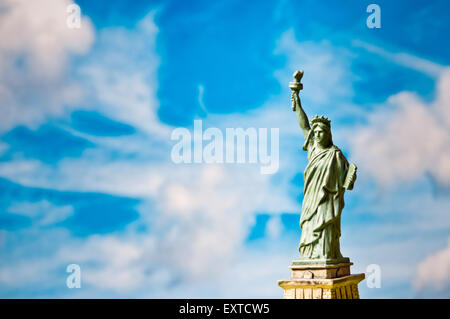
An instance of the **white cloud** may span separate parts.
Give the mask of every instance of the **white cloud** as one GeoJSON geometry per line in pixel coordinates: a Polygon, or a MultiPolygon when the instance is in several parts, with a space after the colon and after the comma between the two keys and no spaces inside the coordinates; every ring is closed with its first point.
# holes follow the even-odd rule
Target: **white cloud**
{"type": "Polygon", "coordinates": [[[273,239],[279,237],[279,236],[283,229],[283,225],[282,225],[280,216],[278,215],[274,215],[276,216],[271,216],[271,217],[267,223],[266,228],[266,233],[268,237],[273,239]]]}
{"type": "MultiPolygon", "coordinates": [[[[184,165],[153,164],[137,165],[132,162],[125,162],[108,165],[100,163],[85,161],[68,165],[49,173],[49,168],[41,166],[34,169],[32,174],[25,174],[27,181],[35,186],[69,190],[104,192],[117,195],[143,198],[149,203],[138,208],[141,216],[138,224],[151,229],[150,233],[136,237],[132,230],[119,241],[124,244],[129,244],[139,250],[143,249],[148,259],[144,260],[140,258],[129,265],[130,270],[114,268],[110,262],[103,262],[115,256],[116,252],[92,253],[95,249],[84,246],[72,249],[66,240],[60,251],[80,251],[81,262],[86,260],[100,263],[88,281],[103,287],[109,287],[115,290],[130,289],[143,280],[126,282],[131,275],[126,275],[122,281],[118,279],[108,285],[108,281],[114,271],[121,272],[132,271],[137,272],[133,277],[145,276],[146,266],[161,268],[170,267],[172,275],[181,274],[184,280],[193,281],[200,279],[211,278],[226,267],[244,241],[253,222],[253,215],[255,211],[283,212],[296,210],[295,204],[279,189],[271,185],[269,176],[260,174],[257,166],[249,167],[214,165],[184,165]],[[144,242],[151,239],[157,248],[152,250],[145,247],[144,242]],[[142,268],[136,268],[140,263],[142,268]]],[[[92,245],[97,241],[103,242],[102,236],[91,240],[92,245]]],[[[73,262],[78,263],[77,255],[71,254],[73,262]]]]}
{"type": "Polygon", "coordinates": [[[160,135],[164,136],[168,134],[169,128],[158,120],[156,111],[160,105],[155,95],[158,87],[157,76],[157,71],[159,64],[159,58],[156,53],[156,38],[159,30],[154,22],[156,12],[152,11],[138,23],[135,29],[131,30],[123,28],[107,28],[101,31],[95,48],[89,57],[89,62],[79,69],[81,74],[96,108],[101,110],[105,114],[114,119],[131,125],[153,135],[160,135]]]}
{"type": "Polygon", "coordinates": [[[50,259],[37,258],[26,258],[26,260],[16,260],[13,265],[3,264],[0,268],[0,281],[3,287],[11,286],[17,288],[26,285],[38,284],[42,289],[47,288],[49,283],[53,283],[52,276],[56,272],[54,260],[50,259]]]}
{"type": "Polygon", "coordinates": [[[445,68],[444,66],[428,60],[403,52],[393,53],[388,51],[384,49],[363,41],[359,40],[352,41],[353,46],[362,48],[369,52],[376,54],[394,63],[423,73],[433,77],[437,77],[443,72],[445,68]]]}
{"type": "MultiPolygon", "coordinates": [[[[102,61],[94,55],[83,72],[92,88],[91,97],[102,104],[98,109],[111,117],[131,124],[146,133],[129,137],[99,138],[95,139],[96,149],[84,152],[80,158],[63,160],[51,166],[32,160],[19,160],[0,164],[0,175],[24,185],[68,191],[89,191],[141,198],[144,202],[138,208],[141,217],[120,234],[98,235],[82,239],[67,236],[48,251],[44,249],[47,235],[33,245],[40,245],[41,258],[29,259],[28,252],[37,246],[26,246],[16,254],[20,257],[9,266],[2,266],[3,282],[12,287],[18,283],[26,285],[27,281],[37,284],[43,273],[48,282],[55,282],[55,267],[79,262],[82,267],[83,289],[79,292],[87,297],[98,297],[113,292],[120,296],[141,296],[147,294],[153,297],[194,296],[206,297],[237,296],[281,297],[283,291],[275,285],[277,279],[287,278],[290,254],[277,248],[257,255],[245,250],[243,243],[250,228],[254,224],[253,215],[256,210],[273,213],[300,211],[300,206],[288,198],[287,186],[293,174],[302,172],[306,161],[304,153],[300,149],[303,139],[294,114],[290,109],[288,82],[292,79],[292,71],[305,65],[312,66],[305,72],[305,95],[310,96],[306,111],[319,110],[310,114],[334,112],[334,105],[325,105],[336,98],[346,99],[344,92],[351,94],[351,76],[346,69],[346,53],[339,53],[327,43],[297,42],[291,33],[285,34],[277,50],[289,59],[285,69],[276,72],[284,91],[257,109],[241,115],[208,115],[204,122],[204,127],[280,127],[281,149],[288,150],[280,157],[280,172],[274,177],[261,175],[257,165],[175,165],[169,162],[171,140],[157,134],[164,125],[156,118],[156,79],[145,75],[156,74],[158,63],[152,50],[157,31],[151,14],[145,20],[150,30],[138,30],[139,36],[133,35],[133,30],[109,29],[100,34],[101,46],[116,53],[102,61]],[[134,69],[126,55],[126,46],[129,41],[137,54],[145,48],[146,41],[150,41],[149,64],[144,64],[142,70],[134,69]],[[40,259],[50,260],[34,271],[17,261],[21,258],[38,263],[40,259]],[[128,80],[136,85],[136,90],[126,86],[128,80]],[[124,65],[124,70],[114,70],[113,65],[124,65]],[[160,153],[156,154],[152,147],[156,142],[160,153]],[[14,279],[23,272],[25,280],[14,279]],[[112,161],[110,157],[112,153],[119,157],[112,161]],[[238,278],[239,285],[229,285],[238,278]],[[148,231],[135,231],[141,226],[148,231]],[[117,91],[124,84],[128,89],[117,91]]],[[[412,240],[395,244],[383,243],[376,247],[361,246],[355,235],[352,258],[364,258],[371,263],[379,261],[385,254],[398,257],[383,264],[383,280],[397,280],[402,283],[410,278],[411,270],[405,271],[401,253],[417,246],[417,241],[412,240]]],[[[423,114],[426,106],[439,111],[439,120],[449,123],[441,101],[448,101],[448,96],[442,88],[435,106],[427,106],[410,95],[401,95],[393,102],[403,104],[414,102],[413,113],[423,114]]],[[[379,233],[386,237],[393,233],[407,234],[407,227],[388,226],[381,229],[373,226],[373,233],[379,233]]],[[[266,228],[273,241],[280,233],[281,225],[279,216],[275,216],[266,228]]],[[[436,222],[443,216],[443,212],[430,217],[418,216],[436,222]]],[[[366,238],[367,228],[356,231],[360,238],[366,238]]],[[[442,78],[439,85],[445,89],[447,78],[442,78]]],[[[422,227],[426,230],[433,229],[433,225],[424,223],[422,227]]],[[[437,210],[442,206],[429,199],[435,205],[431,210],[437,210]]],[[[289,250],[296,254],[297,241],[289,250]]],[[[6,244],[11,234],[3,234],[6,244]]],[[[96,52],[100,55],[105,51],[100,49],[96,52]]],[[[68,289],[61,294],[69,296],[68,289]]]]}
{"type": "Polygon", "coordinates": [[[73,209],[71,205],[59,206],[54,205],[46,200],[42,200],[37,202],[15,202],[10,205],[8,209],[9,212],[12,213],[29,217],[33,219],[33,223],[41,226],[45,226],[53,224],[64,220],[73,214],[73,209]]]}
{"type": "Polygon", "coordinates": [[[450,69],[446,69],[442,74],[439,80],[436,100],[428,105],[412,93],[402,92],[390,97],[387,104],[370,115],[368,125],[355,129],[351,143],[353,155],[356,162],[360,164],[362,169],[373,177],[382,187],[388,187],[405,182],[415,181],[426,173],[430,173],[438,183],[450,186],[450,116],[449,89],[450,69]]]}
{"type": "MultiPolygon", "coordinates": [[[[292,200],[285,191],[293,172],[300,172],[305,168],[291,158],[303,155],[300,146],[304,142],[294,114],[290,109],[288,83],[297,63],[314,65],[309,74],[317,83],[321,81],[318,74],[327,75],[322,69],[330,67],[334,73],[328,77],[332,91],[317,85],[319,92],[310,92],[311,96],[321,95],[317,103],[325,103],[334,93],[339,94],[349,88],[341,78],[345,69],[328,51],[328,44],[298,44],[292,36],[286,35],[277,53],[287,55],[290,61],[284,70],[277,71],[281,85],[287,86],[281,95],[273,98],[260,109],[243,115],[208,115],[203,127],[253,127],[280,128],[281,147],[292,150],[277,175],[278,183],[273,183],[272,176],[259,174],[259,165],[205,165],[175,165],[168,162],[172,140],[158,132],[167,128],[156,118],[156,72],[158,64],[154,50],[154,43],[157,31],[151,14],[144,19],[147,28],[142,29],[142,23],[135,31],[120,29],[106,29],[99,34],[100,44],[82,71],[88,86],[92,88],[90,98],[101,103],[99,109],[110,117],[133,125],[148,134],[124,138],[95,139],[97,149],[84,152],[80,158],[63,160],[51,166],[32,160],[19,160],[0,164],[0,175],[23,185],[69,191],[89,191],[141,198],[144,202],[139,208],[140,218],[122,235],[93,236],[84,243],[74,239],[65,241],[53,258],[57,264],[80,262],[87,265],[81,269],[86,282],[94,288],[118,291],[134,291],[143,285],[158,281],[164,284],[180,277],[185,289],[195,283],[208,281],[217,283],[233,262],[242,257],[242,246],[254,221],[254,212],[269,212],[275,214],[300,210],[300,206],[292,200]],[[128,56],[130,50],[138,56],[143,49],[150,62],[141,64],[128,56]],[[304,47],[317,59],[297,60],[297,55],[304,47]],[[166,156],[153,154],[148,150],[156,141],[159,149],[167,150],[166,156]],[[139,234],[133,230],[142,225],[151,231],[139,234]],[[111,162],[110,153],[123,154],[119,158],[111,162]],[[283,102],[285,106],[284,112],[278,108],[283,102]],[[137,157],[125,155],[140,153],[137,157]],[[122,259],[123,263],[114,262],[122,259]]],[[[270,233],[275,236],[281,232],[279,216],[269,226],[270,233]]],[[[260,273],[261,278],[270,270],[266,269],[260,273]]]]}
{"type": "Polygon", "coordinates": [[[124,293],[149,282],[147,275],[149,271],[148,266],[153,264],[145,260],[145,256],[155,256],[155,250],[152,237],[140,238],[138,242],[135,238],[129,237],[124,240],[120,236],[108,235],[102,236],[94,235],[83,241],[74,241],[66,243],[65,247],[59,250],[55,257],[60,263],[67,264],[74,262],[80,265],[82,276],[82,283],[100,290],[111,290],[124,293]]]}
{"type": "MultiPolygon", "coordinates": [[[[370,250],[356,249],[353,255],[358,256],[369,263],[376,263],[382,266],[383,276],[382,280],[390,287],[412,284],[421,295],[430,297],[430,291],[448,289],[449,283],[445,276],[445,271],[449,265],[445,252],[431,256],[422,262],[423,256],[433,250],[448,229],[450,221],[448,217],[449,205],[448,196],[435,197],[430,181],[426,178],[429,174],[440,186],[448,187],[450,183],[450,100],[449,96],[450,80],[450,68],[445,68],[436,80],[436,92],[434,100],[428,103],[421,100],[416,94],[409,92],[401,92],[391,97],[368,116],[368,125],[358,127],[349,134],[352,157],[359,167],[360,177],[358,185],[367,196],[372,197],[372,201],[358,209],[362,213],[367,213],[381,217],[383,221],[397,221],[393,224],[381,222],[352,234],[356,238],[364,238],[367,233],[378,234],[369,237],[372,243],[368,240],[362,242],[358,239],[359,245],[364,246],[370,245],[370,250]],[[370,192],[363,190],[371,187],[369,180],[374,180],[379,188],[370,192]]],[[[376,291],[370,290],[371,295],[386,296],[384,290],[376,291]]],[[[412,290],[406,297],[414,297],[412,290]]]]}
{"type": "MultiPolygon", "coordinates": [[[[276,71],[275,74],[283,88],[288,89],[288,83],[293,80],[292,74],[299,69],[303,69],[305,73],[302,81],[304,84],[304,90],[300,93],[306,102],[312,103],[314,107],[321,111],[326,108],[333,110],[334,106],[329,103],[337,103],[339,99],[350,100],[353,95],[353,90],[351,86],[352,75],[349,71],[351,54],[346,50],[332,46],[329,42],[323,41],[319,43],[311,41],[298,42],[295,37],[294,31],[291,29],[282,34],[278,42],[274,53],[284,55],[287,59],[286,68],[276,71]]],[[[289,101],[290,95],[287,95],[286,100],[289,101]]]]}
{"type": "MultiPolygon", "coordinates": [[[[447,238],[450,221],[447,214],[450,209],[450,199],[433,196],[430,183],[424,179],[418,184],[404,184],[401,190],[378,196],[370,185],[359,185],[357,192],[368,194],[372,199],[365,199],[358,194],[355,208],[350,211],[345,208],[343,212],[341,245],[343,254],[350,257],[354,263],[353,272],[365,272],[368,265],[373,264],[381,265],[381,289],[369,289],[366,285],[366,280],[361,283],[361,298],[412,298],[417,297],[412,288],[416,275],[416,267],[427,255],[441,248],[443,237],[447,238]],[[360,219],[367,221],[355,224],[354,219],[360,219]]],[[[355,195],[351,194],[346,201],[353,201],[355,195]]],[[[430,296],[428,290],[422,296],[430,296]]]]}
{"type": "Polygon", "coordinates": [[[216,273],[235,255],[234,251],[240,248],[253,222],[253,215],[255,211],[273,211],[278,212],[294,209],[293,205],[290,199],[270,185],[269,177],[259,174],[257,169],[208,165],[194,170],[189,174],[183,174],[180,169],[178,175],[163,188],[160,198],[160,210],[166,213],[162,217],[170,226],[164,243],[165,249],[173,259],[174,264],[179,257],[185,260],[183,267],[190,269],[194,278],[216,273]],[[180,247],[180,242],[185,244],[180,247]]]}
{"type": "Polygon", "coordinates": [[[419,263],[414,279],[414,287],[419,293],[427,289],[431,289],[437,292],[448,292],[450,285],[450,237],[447,246],[442,250],[435,253],[427,257],[426,259],[419,263]]]}
{"type": "Polygon", "coordinates": [[[71,29],[67,27],[66,20],[68,15],[66,11],[67,6],[74,2],[67,0],[50,0],[32,1],[20,0],[16,1],[6,0],[0,6],[0,36],[2,40],[0,44],[0,100],[3,115],[0,120],[0,130],[7,130],[19,124],[35,126],[41,123],[49,116],[61,116],[67,107],[79,101],[82,94],[80,87],[76,84],[67,80],[68,62],[72,55],[86,54],[93,40],[94,35],[90,21],[86,17],[82,16],[81,29],[71,29]]]}
{"type": "Polygon", "coordinates": [[[1,244],[0,273],[0,294],[3,294],[9,288],[15,290],[19,290],[26,287],[35,286],[41,291],[58,286],[65,283],[65,279],[60,277],[61,269],[64,273],[66,264],[62,268],[59,260],[54,258],[56,251],[60,248],[62,244],[67,243],[72,240],[67,229],[53,228],[47,232],[41,228],[32,227],[21,231],[5,231],[3,234],[3,240],[1,244]],[[57,279],[61,279],[60,283],[57,279]]]}

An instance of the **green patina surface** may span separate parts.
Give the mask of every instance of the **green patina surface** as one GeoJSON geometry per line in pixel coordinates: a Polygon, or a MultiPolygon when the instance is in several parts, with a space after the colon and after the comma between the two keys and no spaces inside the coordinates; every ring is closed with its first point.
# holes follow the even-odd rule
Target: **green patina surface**
{"type": "Polygon", "coordinates": [[[299,92],[304,86],[300,83],[304,71],[297,71],[294,75],[294,82],[290,82],[290,87],[292,91],[292,107],[296,114],[305,139],[303,150],[307,151],[308,163],[304,173],[304,196],[300,221],[300,226],[302,230],[299,248],[301,257],[292,264],[305,264],[318,263],[327,264],[349,262],[340,252],[341,220],[341,214],[344,207],[344,194],[346,190],[352,190],[356,177],[356,166],[349,163],[339,148],[333,144],[330,121],[325,117],[314,116],[310,122],[300,103],[299,92]]]}

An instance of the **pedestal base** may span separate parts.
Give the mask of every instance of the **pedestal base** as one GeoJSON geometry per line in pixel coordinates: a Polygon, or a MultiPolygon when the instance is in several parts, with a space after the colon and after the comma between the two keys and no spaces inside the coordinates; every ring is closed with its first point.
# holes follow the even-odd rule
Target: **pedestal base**
{"type": "Polygon", "coordinates": [[[344,263],[350,263],[350,259],[347,257],[343,257],[339,259],[303,259],[293,260],[292,263],[293,267],[295,265],[334,265],[344,263]]]}
{"type": "MultiPolygon", "coordinates": [[[[350,267],[352,263],[348,262],[332,264],[323,263],[319,264],[315,263],[309,261],[305,263],[304,262],[294,261],[290,267],[292,270],[291,280],[278,280],[278,284],[284,291],[284,299],[359,299],[358,283],[365,278],[365,274],[350,274],[350,267]]],[[[343,261],[349,261],[348,259],[343,261]]]]}

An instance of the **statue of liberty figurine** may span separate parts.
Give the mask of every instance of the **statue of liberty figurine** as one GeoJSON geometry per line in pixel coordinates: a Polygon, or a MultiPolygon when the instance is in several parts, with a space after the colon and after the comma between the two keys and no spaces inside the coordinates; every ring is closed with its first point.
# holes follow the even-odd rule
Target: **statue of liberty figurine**
{"type": "Polygon", "coordinates": [[[322,116],[316,116],[309,120],[301,105],[299,91],[304,87],[300,82],[304,71],[296,71],[294,75],[295,81],[289,83],[292,90],[292,107],[297,115],[298,122],[305,138],[303,150],[307,151],[307,157],[308,163],[304,173],[304,196],[300,221],[301,235],[299,250],[301,256],[299,260],[293,262],[293,264],[313,263],[330,264],[349,262],[349,258],[344,258],[340,252],[341,220],[341,214],[344,207],[344,194],[346,190],[352,190],[356,177],[356,166],[349,163],[339,148],[333,144],[330,119],[322,116]]]}

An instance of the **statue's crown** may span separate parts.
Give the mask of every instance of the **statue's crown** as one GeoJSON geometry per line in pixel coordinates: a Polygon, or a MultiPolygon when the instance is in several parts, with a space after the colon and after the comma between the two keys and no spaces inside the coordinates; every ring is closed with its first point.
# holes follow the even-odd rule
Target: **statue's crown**
{"type": "Polygon", "coordinates": [[[316,115],[311,119],[310,124],[312,126],[316,123],[322,123],[329,127],[330,129],[331,125],[331,122],[327,117],[321,116],[320,117],[316,115]]]}

